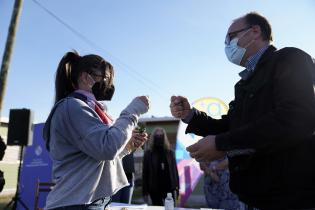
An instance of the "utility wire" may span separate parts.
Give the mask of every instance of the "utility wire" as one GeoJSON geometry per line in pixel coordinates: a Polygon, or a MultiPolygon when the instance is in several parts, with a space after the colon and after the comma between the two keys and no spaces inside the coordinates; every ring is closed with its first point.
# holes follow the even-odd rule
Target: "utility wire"
{"type": "Polygon", "coordinates": [[[118,62],[116,63],[125,68],[121,68],[128,72],[134,78],[143,85],[149,88],[155,92],[161,97],[164,99],[169,99],[164,93],[166,92],[171,95],[173,94],[168,91],[164,91],[166,90],[161,91],[162,88],[157,84],[151,80],[147,78],[146,78],[130,66],[121,61],[121,60],[109,52],[92,41],[69,24],[64,21],[46,7],[41,4],[36,0],[31,0],[39,7],[65,27],[81,40],[97,50],[98,49],[102,51],[118,62]]]}

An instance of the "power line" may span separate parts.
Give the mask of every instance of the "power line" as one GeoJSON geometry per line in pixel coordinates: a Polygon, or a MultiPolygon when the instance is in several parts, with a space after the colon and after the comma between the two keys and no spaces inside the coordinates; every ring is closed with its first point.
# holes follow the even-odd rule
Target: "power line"
{"type": "Polygon", "coordinates": [[[161,88],[160,86],[151,80],[147,78],[146,78],[129,65],[128,65],[123,62],[118,58],[97,44],[81,33],[69,24],[64,21],[46,7],[41,4],[36,0],[31,0],[39,7],[65,27],[81,40],[97,50],[98,49],[109,55],[114,61],[115,59],[117,64],[123,67],[122,69],[126,71],[128,73],[141,84],[157,93],[159,96],[165,99],[165,98],[169,99],[163,93],[167,92],[171,95],[173,94],[168,91],[166,91],[160,92],[161,88]]]}

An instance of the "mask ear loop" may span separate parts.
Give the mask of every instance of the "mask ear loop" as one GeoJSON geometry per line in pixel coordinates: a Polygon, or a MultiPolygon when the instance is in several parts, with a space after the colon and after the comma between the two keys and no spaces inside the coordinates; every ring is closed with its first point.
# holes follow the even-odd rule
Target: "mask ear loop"
{"type": "Polygon", "coordinates": [[[89,78],[91,79],[93,83],[90,87],[92,90],[92,88],[96,82],[95,81],[89,73],[87,73],[89,78]]]}
{"type": "Polygon", "coordinates": [[[254,43],[255,40],[251,40],[246,46],[243,47],[246,49],[253,43],[254,43]]]}
{"type": "MultiPolygon", "coordinates": [[[[251,28],[249,28],[242,36],[238,38],[238,41],[245,36],[246,33],[250,31],[249,30],[253,29],[251,28]]],[[[248,49],[246,48],[248,47],[256,40],[251,40],[247,45],[242,48],[248,49]]]]}

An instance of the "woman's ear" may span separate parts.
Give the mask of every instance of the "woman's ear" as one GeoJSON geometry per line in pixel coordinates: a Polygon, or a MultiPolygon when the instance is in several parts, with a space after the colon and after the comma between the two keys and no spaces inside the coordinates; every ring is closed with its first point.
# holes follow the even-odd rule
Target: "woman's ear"
{"type": "Polygon", "coordinates": [[[86,84],[86,75],[87,77],[86,72],[81,72],[79,75],[78,79],[78,83],[85,84],[86,84]]]}
{"type": "Polygon", "coordinates": [[[81,72],[79,75],[78,80],[78,84],[79,88],[84,89],[88,88],[92,88],[92,86],[93,86],[95,82],[91,76],[92,75],[90,75],[86,72],[81,72]]]}

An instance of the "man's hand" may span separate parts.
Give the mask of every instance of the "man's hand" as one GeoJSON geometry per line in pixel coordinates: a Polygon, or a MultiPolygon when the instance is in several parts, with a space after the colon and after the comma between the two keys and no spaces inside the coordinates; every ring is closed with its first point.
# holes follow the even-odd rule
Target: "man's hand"
{"type": "Polygon", "coordinates": [[[187,117],[191,110],[191,107],[187,99],[187,98],[180,96],[172,96],[171,99],[170,107],[171,113],[175,118],[178,118],[183,119],[187,117]]]}
{"type": "Polygon", "coordinates": [[[220,177],[218,175],[216,166],[212,165],[214,166],[212,166],[207,169],[207,173],[211,178],[213,181],[218,183],[220,181],[220,177]]]}
{"type": "Polygon", "coordinates": [[[215,136],[214,135],[210,135],[201,139],[196,143],[186,148],[192,158],[196,159],[196,161],[201,162],[210,161],[218,159],[223,158],[225,154],[225,152],[219,151],[216,148],[215,140],[215,136]]]}

